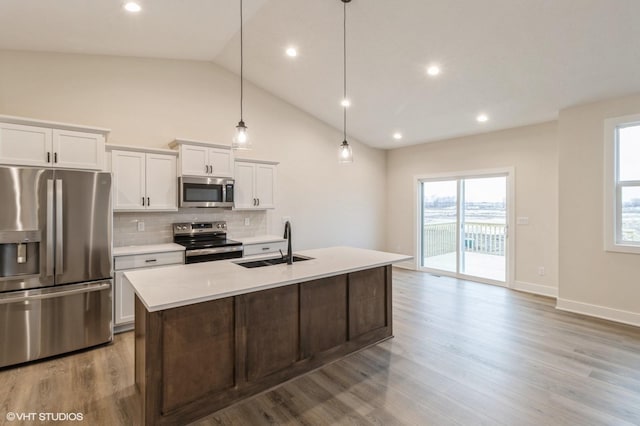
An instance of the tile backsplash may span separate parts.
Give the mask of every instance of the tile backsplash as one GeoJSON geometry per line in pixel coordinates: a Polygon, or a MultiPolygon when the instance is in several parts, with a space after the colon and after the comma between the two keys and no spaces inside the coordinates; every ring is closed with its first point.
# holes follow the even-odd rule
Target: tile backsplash
{"type": "Polygon", "coordinates": [[[189,222],[226,221],[230,238],[238,238],[262,235],[267,234],[267,215],[265,211],[239,211],[208,209],[182,209],[177,212],[152,212],[114,213],[113,228],[113,243],[115,247],[134,245],[157,244],[173,242],[172,224],[178,222],[189,222]],[[138,222],[144,222],[144,231],[138,231],[138,222]],[[245,225],[245,218],[249,219],[250,225],[245,225]]]}

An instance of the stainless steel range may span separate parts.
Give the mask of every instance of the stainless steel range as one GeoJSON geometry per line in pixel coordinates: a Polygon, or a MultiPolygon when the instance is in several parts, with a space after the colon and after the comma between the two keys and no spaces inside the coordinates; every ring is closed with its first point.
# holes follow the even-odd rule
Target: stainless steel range
{"type": "Polygon", "coordinates": [[[227,224],[223,221],[215,222],[177,223],[173,224],[174,242],[181,245],[185,246],[185,263],[189,264],[235,258],[241,258],[243,255],[243,246],[241,242],[231,240],[227,239],[227,224]]]}

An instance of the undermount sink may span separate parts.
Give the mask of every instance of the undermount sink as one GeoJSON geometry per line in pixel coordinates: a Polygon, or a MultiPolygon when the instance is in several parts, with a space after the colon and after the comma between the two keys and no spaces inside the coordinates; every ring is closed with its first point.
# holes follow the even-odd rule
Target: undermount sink
{"type": "MultiPolygon", "coordinates": [[[[256,268],[276,265],[281,264],[286,264],[287,261],[286,258],[279,257],[275,258],[263,259],[258,260],[238,262],[233,262],[246,268],[256,268]]],[[[299,262],[313,259],[312,258],[303,256],[296,255],[294,254],[293,258],[293,262],[299,262]]]]}

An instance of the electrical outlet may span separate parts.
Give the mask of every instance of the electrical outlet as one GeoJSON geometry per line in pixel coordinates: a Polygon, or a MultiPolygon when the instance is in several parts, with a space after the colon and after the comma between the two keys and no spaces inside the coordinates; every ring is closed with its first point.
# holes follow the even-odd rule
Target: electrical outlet
{"type": "Polygon", "coordinates": [[[246,226],[250,226],[251,224],[251,222],[250,217],[245,217],[244,221],[244,225],[246,226]]]}
{"type": "Polygon", "coordinates": [[[292,220],[290,216],[282,216],[282,224],[284,225],[287,221],[292,222],[292,220]]]}
{"type": "Polygon", "coordinates": [[[138,232],[142,232],[145,231],[145,225],[144,221],[138,221],[137,224],[137,228],[138,232]]]}
{"type": "Polygon", "coordinates": [[[540,276],[544,276],[545,274],[545,268],[543,266],[539,266],[541,267],[538,267],[538,275],[540,276]]]}

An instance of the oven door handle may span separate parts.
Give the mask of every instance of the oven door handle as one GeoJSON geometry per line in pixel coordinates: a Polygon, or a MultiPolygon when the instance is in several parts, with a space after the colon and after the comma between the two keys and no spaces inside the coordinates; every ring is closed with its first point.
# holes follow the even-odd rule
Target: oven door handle
{"type": "Polygon", "coordinates": [[[243,246],[242,245],[238,246],[235,246],[216,248],[201,249],[191,250],[187,250],[185,253],[186,257],[190,257],[204,255],[214,254],[218,254],[243,251],[243,246]]]}

